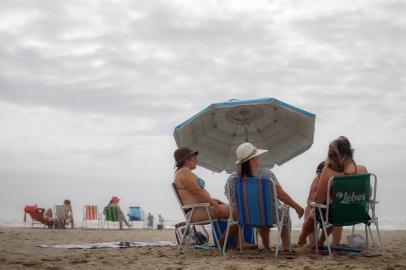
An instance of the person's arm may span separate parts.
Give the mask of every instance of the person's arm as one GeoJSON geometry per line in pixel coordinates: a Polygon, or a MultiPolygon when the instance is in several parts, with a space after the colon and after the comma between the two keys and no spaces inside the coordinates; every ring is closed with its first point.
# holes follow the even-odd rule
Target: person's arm
{"type": "Polygon", "coordinates": [[[319,176],[316,176],[312,182],[309,192],[309,194],[307,202],[307,206],[310,206],[310,203],[313,202],[314,202],[315,195],[317,190],[318,180],[319,180],[319,176]]]}
{"type": "Polygon", "coordinates": [[[278,197],[279,200],[288,205],[294,209],[298,215],[299,219],[300,218],[302,217],[304,213],[304,209],[297,203],[285,192],[281,186],[277,186],[276,189],[278,197]]]}
{"type": "Polygon", "coordinates": [[[330,170],[328,167],[324,167],[320,176],[320,179],[318,183],[316,193],[314,197],[314,201],[319,204],[325,204],[327,200],[327,194],[326,196],[327,190],[328,181],[330,177],[329,169],[330,170]]]}
{"type": "Polygon", "coordinates": [[[70,207],[70,214],[71,224],[71,228],[74,228],[74,217],[71,205],[70,207]]]}
{"type": "Polygon", "coordinates": [[[210,194],[208,193],[206,189],[200,187],[197,183],[197,177],[189,171],[185,171],[184,173],[184,177],[182,182],[183,184],[186,188],[188,190],[195,196],[196,200],[202,203],[209,203],[212,205],[217,205],[219,204],[215,199],[211,198],[210,194]]]}

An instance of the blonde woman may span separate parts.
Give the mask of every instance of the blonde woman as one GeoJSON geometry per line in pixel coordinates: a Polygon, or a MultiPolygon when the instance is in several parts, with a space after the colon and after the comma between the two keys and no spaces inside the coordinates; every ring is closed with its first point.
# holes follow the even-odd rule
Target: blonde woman
{"type": "MultiPolygon", "coordinates": [[[[326,164],[321,173],[314,199],[316,203],[322,204],[326,204],[327,200],[327,192],[328,182],[331,177],[342,175],[358,174],[367,173],[367,169],[363,166],[357,165],[353,158],[353,150],[350,141],[345,136],[340,136],[340,137],[332,141],[329,146],[327,159],[326,160],[326,164]]],[[[298,244],[302,245],[306,244],[306,239],[314,230],[314,221],[312,215],[310,215],[305,221],[300,235],[298,244]]],[[[341,239],[342,227],[336,227],[334,241],[333,245],[339,245],[340,239],[341,239]]],[[[325,240],[323,234],[322,234],[319,240],[318,246],[323,246],[325,240]]],[[[328,228],[328,235],[333,231],[333,227],[328,228]]]]}

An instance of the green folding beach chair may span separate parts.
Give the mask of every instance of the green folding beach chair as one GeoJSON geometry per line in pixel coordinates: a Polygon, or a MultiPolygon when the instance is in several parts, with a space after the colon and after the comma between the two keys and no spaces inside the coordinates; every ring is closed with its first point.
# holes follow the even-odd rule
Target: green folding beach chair
{"type": "Polygon", "coordinates": [[[352,226],[353,233],[356,224],[365,224],[365,230],[366,248],[368,248],[368,229],[371,236],[372,241],[374,241],[370,225],[371,224],[375,225],[379,241],[381,252],[383,252],[383,246],[378,225],[378,218],[375,213],[375,207],[378,202],[376,201],[377,181],[376,175],[367,173],[369,174],[347,175],[333,177],[329,179],[327,193],[327,201],[326,205],[311,203],[316,214],[314,215],[316,252],[318,249],[318,224],[315,215],[319,215],[323,232],[326,238],[327,248],[331,256],[331,247],[328,239],[327,228],[331,226],[352,226]],[[373,194],[370,200],[371,187],[370,183],[371,175],[374,179],[373,194]],[[330,195],[333,199],[332,203],[330,195]]]}
{"type": "Polygon", "coordinates": [[[109,222],[119,222],[119,210],[117,206],[107,206],[109,207],[105,207],[104,212],[105,218],[104,222],[103,226],[104,225],[107,223],[107,228],[109,228],[109,222]]]}

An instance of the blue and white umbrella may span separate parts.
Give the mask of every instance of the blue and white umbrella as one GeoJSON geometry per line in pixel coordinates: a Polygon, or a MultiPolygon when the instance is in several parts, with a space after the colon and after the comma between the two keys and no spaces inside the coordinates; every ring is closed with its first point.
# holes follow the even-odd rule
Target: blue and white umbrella
{"type": "Polygon", "coordinates": [[[261,156],[261,166],[271,168],[276,164],[280,165],[309,149],[313,143],[315,124],[315,115],[273,98],[260,99],[243,101],[233,100],[226,102],[212,104],[205,109],[184,122],[175,128],[174,137],[178,147],[186,147],[199,151],[198,165],[216,172],[226,171],[229,173],[235,170],[236,155],[235,150],[242,143],[247,141],[252,143],[258,148],[270,150],[261,156]]]}

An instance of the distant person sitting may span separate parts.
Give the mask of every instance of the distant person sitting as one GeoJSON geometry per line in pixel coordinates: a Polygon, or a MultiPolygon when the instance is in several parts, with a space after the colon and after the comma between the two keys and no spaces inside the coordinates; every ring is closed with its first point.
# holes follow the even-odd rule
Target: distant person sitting
{"type": "Polygon", "coordinates": [[[162,215],[160,214],[159,213],[158,218],[159,224],[157,225],[157,229],[162,230],[164,229],[164,219],[162,215]]]}
{"type": "Polygon", "coordinates": [[[148,224],[147,222],[147,228],[149,229],[153,229],[154,220],[154,216],[150,213],[148,213],[147,220],[148,224]]]}
{"type": "Polygon", "coordinates": [[[50,209],[45,210],[45,208],[40,208],[36,206],[38,205],[26,205],[24,209],[25,214],[24,217],[24,222],[26,222],[26,215],[29,214],[32,220],[32,224],[34,224],[34,222],[37,222],[45,225],[49,228],[53,228],[56,221],[53,215],[52,209],[48,208],[50,209]]]}
{"type": "Polygon", "coordinates": [[[115,196],[113,196],[110,201],[107,207],[104,208],[104,214],[107,218],[107,214],[108,208],[113,207],[117,208],[119,225],[120,229],[124,228],[123,227],[122,223],[124,223],[127,225],[125,226],[131,227],[131,224],[129,224],[125,217],[125,216],[121,209],[119,205],[119,201],[120,201],[119,197],[115,196]]]}
{"type": "Polygon", "coordinates": [[[62,216],[62,220],[60,220],[61,225],[64,227],[69,224],[71,224],[71,228],[74,228],[74,223],[73,212],[71,204],[71,202],[69,199],[65,199],[63,205],[63,210],[64,212],[62,216]]]}

